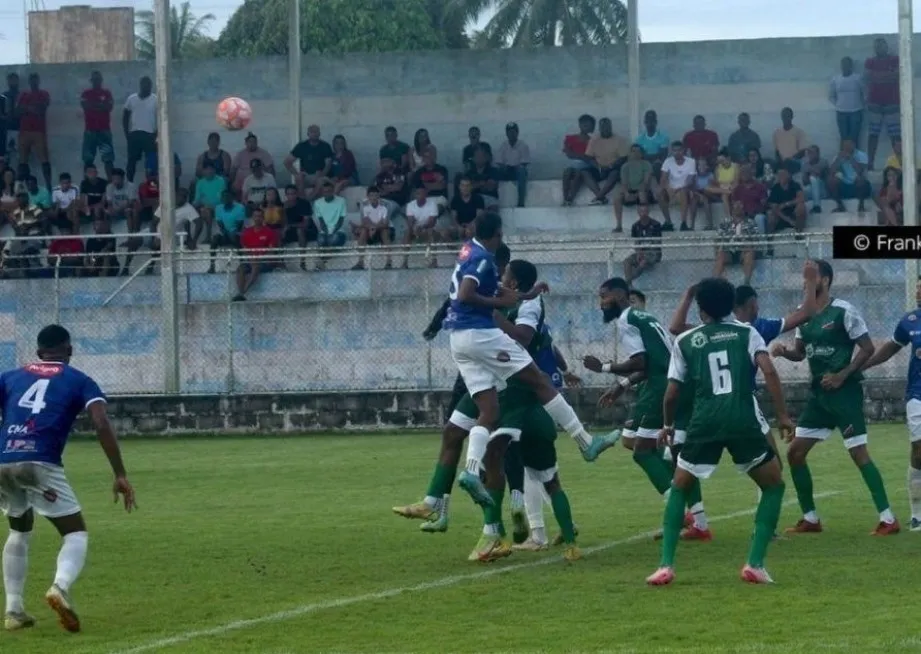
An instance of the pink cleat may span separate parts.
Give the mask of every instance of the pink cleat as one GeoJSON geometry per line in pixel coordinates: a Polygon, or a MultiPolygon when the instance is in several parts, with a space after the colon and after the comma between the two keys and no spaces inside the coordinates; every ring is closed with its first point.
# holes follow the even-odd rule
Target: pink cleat
{"type": "Polygon", "coordinates": [[[768,573],[764,568],[757,568],[746,564],[742,569],[740,575],[741,579],[746,582],[752,584],[773,584],[774,582],[768,573]]]}
{"type": "Polygon", "coordinates": [[[694,540],[708,542],[712,540],[713,536],[710,529],[700,529],[692,525],[682,531],[680,536],[682,540],[690,541],[694,540]]]}
{"type": "Polygon", "coordinates": [[[675,576],[673,569],[670,567],[661,567],[646,579],[646,583],[651,586],[664,586],[669,584],[674,580],[675,576]]]}

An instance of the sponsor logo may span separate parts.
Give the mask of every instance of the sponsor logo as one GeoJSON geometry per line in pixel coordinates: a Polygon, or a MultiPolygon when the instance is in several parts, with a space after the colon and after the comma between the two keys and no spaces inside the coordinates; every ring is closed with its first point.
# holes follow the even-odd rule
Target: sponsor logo
{"type": "Polygon", "coordinates": [[[458,257],[461,261],[463,261],[469,258],[472,252],[472,246],[468,243],[461,248],[458,257]]]}
{"type": "Polygon", "coordinates": [[[811,358],[814,356],[815,350],[814,346],[811,344],[807,344],[805,347],[805,351],[807,358],[811,358]]]}
{"type": "Polygon", "coordinates": [[[506,363],[510,361],[511,357],[509,353],[505,351],[501,351],[497,353],[496,358],[499,362],[506,363]]]}
{"type": "Polygon", "coordinates": [[[705,334],[701,332],[697,332],[691,337],[690,342],[691,346],[695,348],[701,348],[707,345],[709,339],[705,334]]]}
{"type": "Polygon", "coordinates": [[[914,353],[916,358],[919,359],[921,359],[921,348],[917,348],[914,353]]]}
{"type": "Polygon", "coordinates": [[[907,320],[912,322],[917,320],[917,315],[913,313],[907,316],[907,320]]]}
{"type": "Polygon", "coordinates": [[[834,329],[835,325],[835,321],[830,321],[832,322],[825,323],[822,325],[822,329],[825,330],[834,329]]]}
{"type": "Polygon", "coordinates": [[[30,420],[23,424],[11,424],[8,428],[6,433],[11,436],[25,435],[33,433],[34,427],[34,423],[30,420]]]}
{"type": "Polygon", "coordinates": [[[4,449],[4,453],[31,453],[36,451],[36,444],[34,440],[26,439],[7,439],[4,449]]]}
{"type": "Polygon", "coordinates": [[[49,363],[37,362],[39,363],[32,363],[25,366],[25,370],[34,374],[45,377],[50,377],[59,374],[63,369],[63,364],[49,363]]]}

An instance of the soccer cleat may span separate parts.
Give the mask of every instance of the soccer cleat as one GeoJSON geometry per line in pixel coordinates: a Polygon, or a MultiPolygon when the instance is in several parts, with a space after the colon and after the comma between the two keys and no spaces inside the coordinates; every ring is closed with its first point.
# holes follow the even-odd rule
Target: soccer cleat
{"type": "Polygon", "coordinates": [[[487,536],[482,547],[478,548],[477,559],[481,562],[492,562],[511,555],[512,550],[508,543],[498,536],[487,536]]]}
{"type": "Polygon", "coordinates": [[[680,536],[681,540],[692,541],[701,541],[706,542],[711,541],[713,537],[710,529],[700,529],[693,525],[681,531],[680,536]]]}
{"type": "Polygon", "coordinates": [[[675,576],[673,569],[670,567],[661,567],[646,579],[646,584],[653,586],[664,586],[669,584],[674,580],[675,576]]]}
{"type": "Polygon", "coordinates": [[[601,453],[613,446],[621,439],[621,430],[615,430],[603,436],[593,436],[590,443],[582,452],[582,456],[586,462],[593,462],[599,457],[601,453]]]}
{"type": "Polygon", "coordinates": [[[61,627],[67,631],[73,633],[78,633],[81,629],[80,620],[75,612],[68,594],[56,585],[52,585],[45,596],[46,603],[58,616],[61,627]]]}
{"type": "MultiPolygon", "coordinates": [[[[562,545],[565,543],[562,533],[557,533],[553,540],[552,544],[554,547],[562,545]]],[[[573,527],[574,536],[579,536],[579,529],[578,527],[574,522],[573,527]]]]}
{"type": "Polygon", "coordinates": [[[764,568],[759,568],[746,564],[742,569],[740,575],[741,579],[746,582],[752,584],[772,584],[775,582],[764,568]]]}
{"type": "Polygon", "coordinates": [[[582,558],[582,553],[579,547],[574,544],[569,544],[564,551],[563,556],[564,559],[571,562],[583,559],[582,558]]]}
{"type": "Polygon", "coordinates": [[[33,627],[35,624],[35,619],[24,612],[7,612],[5,616],[4,625],[5,630],[11,632],[25,629],[33,627]]]}
{"type": "Polygon", "coordinates": [[[469,494],[475,503],[481,506],[493,506],[493,500],[479,476],[465,471],[458,477],[458,484],[463,490],[469,494]]]}
{"type": "Polygon", "coordinates": [[[405,506],[401,506],[393,507],[392,511],[396,514],[409,519],[417,519],[431,521],[438,519],[438,513],[434,508],[423,502],[419,502],[405,506]]]}
{"type": "Polygon", "coordinates": [[[531,537],[529,537],[524,542],[512,545],[512,550],[517,551],[536,552],[548,550],[548,544],[539,542],[531,537]]]}
{"type": "Polygon", "coordinates": [[[427,520],[420,525],[420,530],[426,533],[445,533],[448,529],[448,518],[446,514],[442,514],[437,516],[434,520],[427,520]]]}
{"type": "Polygon", "coordinates": [[[915,532],[921,532],[921,520],[920,520],[912,516],[910,524],[910,531],[915,532]]]}
{"type": "Polygon", "coordinates": [[[875,536],[884,536],[895,535],[900,532],[900,526],[897,520],[890,523],[880,522],[871,534],[875,536]]]}
{"type": "Polygon", "coordinates": [[[512,525],[513,524],[512,538],[514,543],[519,544],[525,542],[529,536],[530,530],[526,515],[524,508],[511,510],[512,525]]]}
{"type": "Polygon", "coordinates": [[[823,530],[821,522],[811,522],[801,518],[794,526],[786,529],[784,533],[791,534],[814,533],[821,533],[823,530]]]}
{"type": "Polygon", "coordinates": [[[468,556],[468,561],[479,561],[479,552],[486,547],[487,541],[490,537],[486,536],[485,534],[481,534],[480,538],[474,548],[468,556]]]}

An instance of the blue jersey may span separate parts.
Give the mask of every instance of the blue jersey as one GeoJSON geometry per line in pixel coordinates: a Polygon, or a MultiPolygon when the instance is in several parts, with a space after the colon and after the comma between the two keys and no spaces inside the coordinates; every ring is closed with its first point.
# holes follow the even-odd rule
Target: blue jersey
{"type": "Polygon", "coordinates": [[[468,305],[458,300],[458,290],[463,280],[468,278],[476,281],[478,294],[488,297],[494,297],[498,292],[499,280],[494,255],[474,239],[465,243],[461,249],[452,276],[449,291],[450,306],[442,328],[450,330],[486,329],[495,328],[492,308],[468,305]]]}
{"type": "Polygon", "coordinates": [[[88,405],[97,401],[105,401],[105,397],[96,382],[84,373],[63,363],[49,362],[38,362],[0,374],[0,405],[3,411],[0,441],[0,463],[31,461],[62,465],[62,454],[75,420],[88,405]]]}
{"type": "Polygon", "coordinates": [[[908,376],[906,390],[906,401],[913,399],[921,400],[921,357],[921,319],[921,307],[905,315],[899,322],[896,327],[892,338],[894,342],[901,346],[911,346],[911,351],[909,357],[908,376]]]}
{"type": "Polygon", "coordinates": [[[549,345],[540,349],[534,356],[534,360],[539,369],[549,375],[555,387],[559,388],[563,386],[562,374],[559,370],[552,344],[550,329],[545,323],[541,330],[541,334],[547,338],[542,339],[549,345]]]}
{"type": "MultiPolygon", "coordinates": [[[[767,319],[759,317],[754,320],[751,325],[762,338],[767,345],[783,333],[785,319],[767,319]]],[[[754,381],[757,376],[758,371],[757,367],[753,367],[753,389],[755,385],[754,381]]]]}

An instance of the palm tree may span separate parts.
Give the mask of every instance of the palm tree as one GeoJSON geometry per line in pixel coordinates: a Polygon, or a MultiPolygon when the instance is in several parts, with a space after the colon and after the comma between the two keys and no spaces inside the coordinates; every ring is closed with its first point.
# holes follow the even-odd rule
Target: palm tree
{"type": "MultiPolygon", "coordinates": [[[[171,59],[199,58],[207,55],[214,41],[206,34],[207,27],[216,19],[211,12],[200,17],[191,12],[190,3],[186,1],[177,6],[172,4],[170,17],[171,39],[171,59]]],[[[136,50],[138,58],[151,60],[155,58],[154,36],[155,32],[154,12],[145,10],[136,12],[136,50]]]]}
{"type": "Polygon", "coordinates": [[[474,22],[485,13],[492,14],[485,26],[473,38],[475,46],[488,48],[515,47],[590,45],[602,45],[625,41],[627,36],[627,10],[622,0],[449,0],[450,5],[463,12],[469,23],[474,22]]]}

